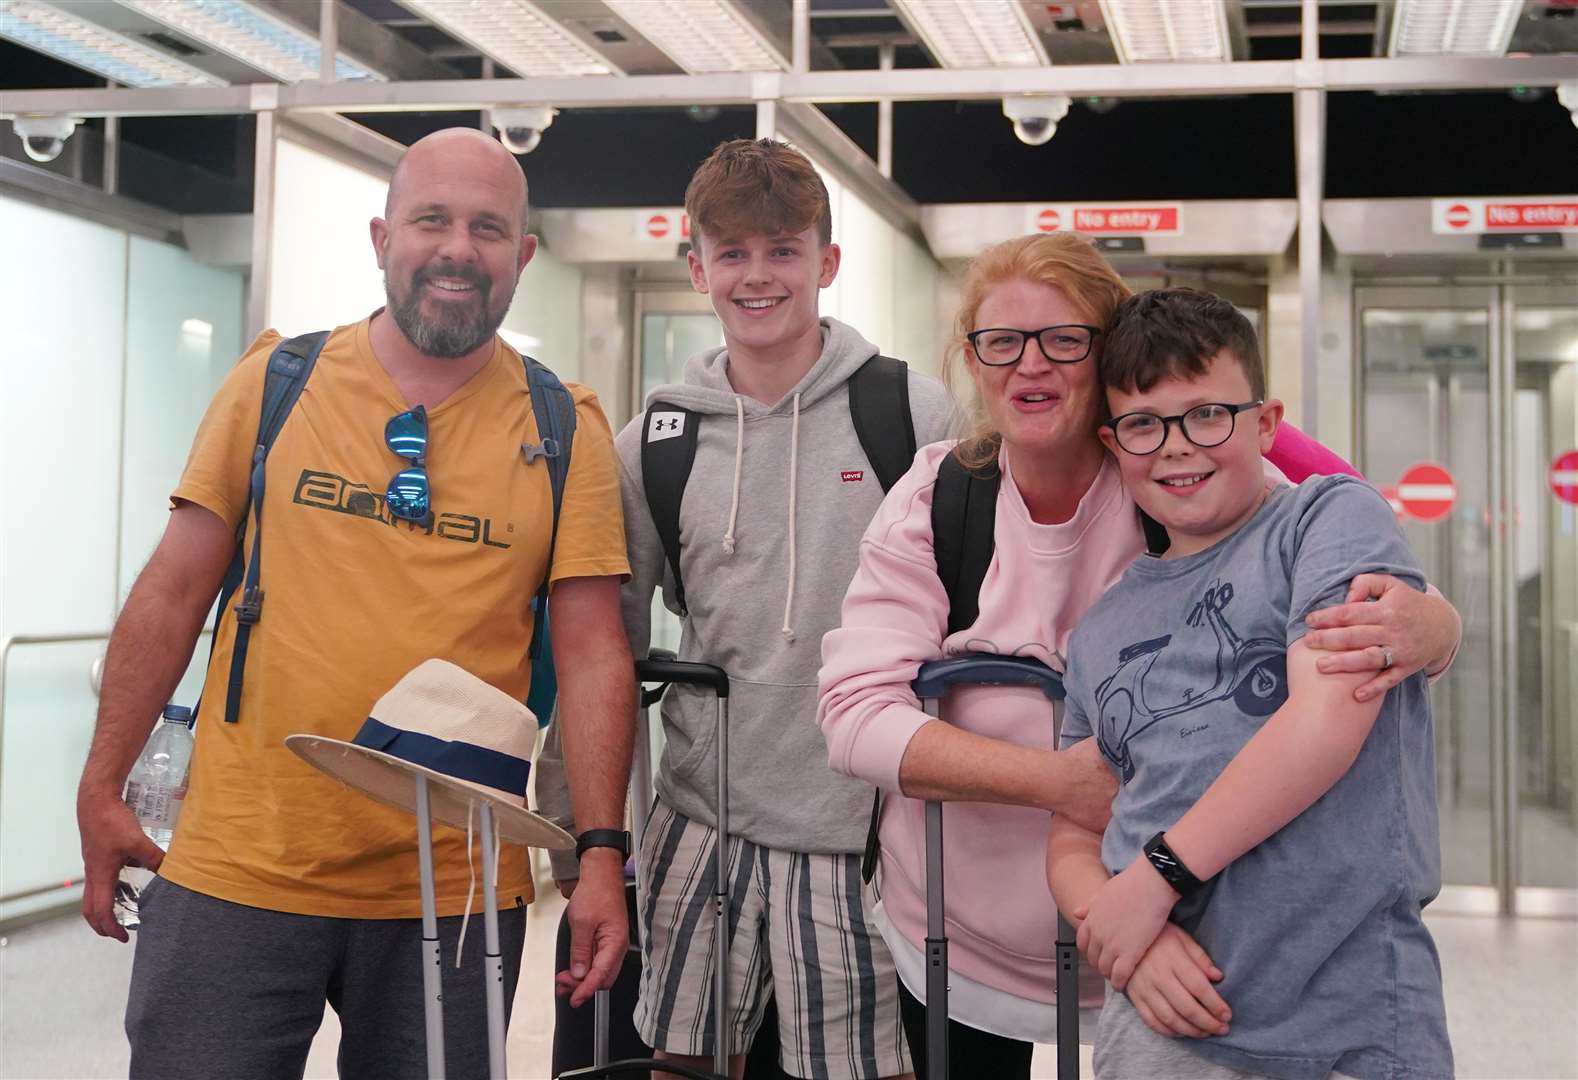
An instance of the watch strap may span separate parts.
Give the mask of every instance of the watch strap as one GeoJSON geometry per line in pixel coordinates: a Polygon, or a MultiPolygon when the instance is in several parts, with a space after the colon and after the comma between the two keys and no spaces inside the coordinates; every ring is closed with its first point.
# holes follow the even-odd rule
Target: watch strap
{"type": "Polygon", "coordinates": [[[599,847],[610,847],[619,851],[622,859],[629,859],[631,843],[630,833],[624,830],[608,829],[590,829],[578,834],[575,851],[578,861],[588,849],[599,847]]]}
{"type": "Polygon", "coordinates": [[[1190,871],[1166,843],[1164,832],[1158,832],[1144,845],[1144,855],[1151,865],[1182,898],[1188,898],[1204,887],[1204,883],[1190,871]]]}

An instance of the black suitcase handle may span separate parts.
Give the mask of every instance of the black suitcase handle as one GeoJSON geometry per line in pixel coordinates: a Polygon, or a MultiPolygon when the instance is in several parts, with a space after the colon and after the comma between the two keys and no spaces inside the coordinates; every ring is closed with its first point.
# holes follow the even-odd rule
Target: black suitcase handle
{"type": "Polygon", "coordinates": [[[940,699],[952,687],[964,685],[1025,685],[1038,687],[1050,702],[1061,701],[1065,695],[1061,675],[1039,660],[1030,657],[973,653],[923,663],[911,685],[917,697],[923,699],[940,699]]]}
{"type": "Polygon", "coordinates": [[[659,658],[637,661],[635,666],[637,680],[643,683],[661,683],[700,686],[710,688],[720,700],[729,696],[729,677],[722,668],[707,664],[659,658]]]}

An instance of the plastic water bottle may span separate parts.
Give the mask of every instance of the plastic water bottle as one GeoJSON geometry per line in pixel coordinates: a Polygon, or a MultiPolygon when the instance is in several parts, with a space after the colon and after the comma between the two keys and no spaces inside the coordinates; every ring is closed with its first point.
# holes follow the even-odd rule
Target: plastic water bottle
{"type": "MultiPolygon", "coordinates": [[[[163,850],[168,850],[186,796],[188,772],[194,744],[191,728],[193,718],[192,709],[169,704],[163,711],[163,716],[131,771],[125,787],[124,800],[136,816],[146,835],[163,850]]],[[[137,901],[140,891],[153,876],[152,871],[137,867],[126,867],[117,885],[114,908],[118,923],[128,929],[136,929],[139,924],[137,901]]]]}

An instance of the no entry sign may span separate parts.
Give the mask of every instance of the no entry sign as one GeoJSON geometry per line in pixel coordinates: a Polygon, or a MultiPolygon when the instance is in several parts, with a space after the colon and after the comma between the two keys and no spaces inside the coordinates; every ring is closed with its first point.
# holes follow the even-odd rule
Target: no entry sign
{"type": "Polygon", "coordinates": [[[1551,489],[1558,499],[1570,504],[1578,504],[1578,450],[1573,450],[1559,456],[1553,461],[1549,474],[1549,482],[1551,489]]]}
{"type": "Polygon", "coordinates": [[[633,217],[637,237],[646,240],[686,240],[690,238],[688,217],[681,208],[652,208],[635,210],[633,217]]]}
{"type": "Polygon", "coordinates": [[[1434,199],[1431,205],[1432,229],[1435,234],[1473,234],[1507,232],[1578,232],[1578,196],[1561,196],[1552,198],[1513,198],[1491,199],[1482,198],[1434,199]]]}
{"type": "Polygon", "coordinates": [[[1137,204],[1032,204],[1027,209],[1027,226],[1037,232],[1050,232],[1062,229],[1094,235],[1131,235],[1172,236],[1181,234],[1183,207],[1179,203],[1137,204]]]}
{"type": "Polygon", "coordinates": [[[1446,516],[1452,509],[1456,496],[1455,482],[1450,472],[1440,465],[1432,463],[1421,463],[1410,467],[1404,472],[1397,485],[1397,497],[1403,508],[1411,516],[1422,521],[1436,521],[1446,516]]]}

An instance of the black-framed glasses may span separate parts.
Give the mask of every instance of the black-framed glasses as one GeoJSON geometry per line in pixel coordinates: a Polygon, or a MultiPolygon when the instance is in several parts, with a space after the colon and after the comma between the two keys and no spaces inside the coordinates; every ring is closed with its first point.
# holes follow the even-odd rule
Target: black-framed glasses
{"type": "Polygon", "coordinates": [[[1035,330],[1004,328],[981,329],[965,335],[979,361],[989,366],[1006,366],[1018,363],[1029,340],[1036,339],[1044,356],[1053,363],[1077,363],[1090,354],[1095,336],[1102,332],[1101,328],[1084,324],[1062,324],[1035,330]]]}
{"type": "Polygon", "coordinates": [[[384,435],[387,447],[397,456],[411,463],[397,472],[390,481],[386,493],[386,504],[393,515],[404,520],[425,524],[431,516],[431,492],[426,466],[426,456],[428,444],[428,423],[424,406],[419,405],[388,419],[384,435]]]}
{"type": "Polygon", "coordinates": [[[1120,448],[1133,455],[1142,456],[1156,452],[1164,445],[1170,424],[1177,423],[1185,438],[1197,447],[1208,448],[1222,444],[1233,435],[1238,413],[1264,405],[1263,399],[1240,404],[1204,403],[1195,406],[1182,414],[1165,417],[1142,411],[1130,412],[1106,421],[1104,425],[1112,430],[1120,448]]]}

